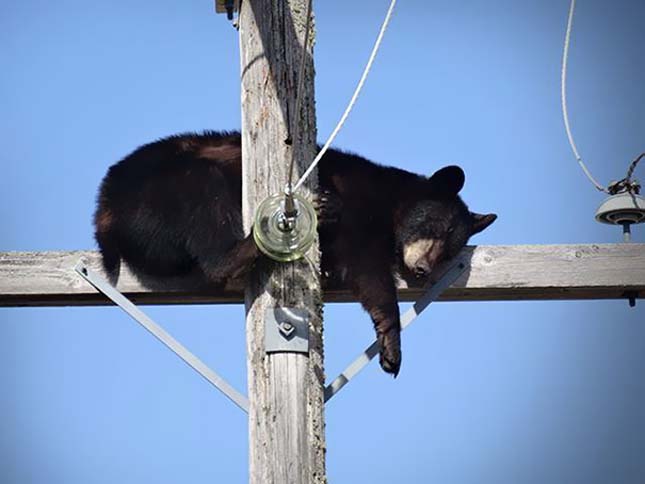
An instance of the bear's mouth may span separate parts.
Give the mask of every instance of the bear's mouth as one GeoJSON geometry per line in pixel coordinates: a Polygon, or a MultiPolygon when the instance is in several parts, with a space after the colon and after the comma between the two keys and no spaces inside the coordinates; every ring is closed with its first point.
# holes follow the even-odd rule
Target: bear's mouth
{"type": "Polygon", "coordinates": [[[437,239],[419,239],[407,244],[403,247],[403,260],[406,268],[419,277],[423,277],[429,275],[432,271],[435,265],[440,261],[443,251],[444,245],[444,241],[437,239]]]}

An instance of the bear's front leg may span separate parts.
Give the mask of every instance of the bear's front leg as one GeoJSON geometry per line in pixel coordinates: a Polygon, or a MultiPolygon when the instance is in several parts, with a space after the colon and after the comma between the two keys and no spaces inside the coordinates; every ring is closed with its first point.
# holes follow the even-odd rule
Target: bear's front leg
{"type": "Polygon", "coordinates": [[[380,347],[380,365],[385,372],[392,374],[396,377],[399,372],[401,363],[400,316],[394,280],[390,272],[384,271],[375,272],[374,263],[369,267],[357,268],[353,278],[354,288],[355,293],[364,308],[370,315],[373,322],[380,347]]]}

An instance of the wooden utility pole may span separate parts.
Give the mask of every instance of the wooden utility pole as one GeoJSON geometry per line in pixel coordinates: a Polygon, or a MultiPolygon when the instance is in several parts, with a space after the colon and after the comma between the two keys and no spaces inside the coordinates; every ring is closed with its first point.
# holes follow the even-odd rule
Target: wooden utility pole
{"type": "MultiPolygon", "coordinates": [[[[323,395],[322,297],[319,278],[319,252],[317,242],[305,259],[289,263],[262,261],[252,275],[246,290],[249,411],[250,480],[251,484],[326,483],[325,470],[324,406],[323,395]],[[265,319],[268,309],[277,307],[304,308],[309,314],[309,354],[279,352],[267,354],[265,350],[265,319]]],[[[295,113],[296,91],[306,20],[307,0],[244,0],[239,17],[242,87],[243,214],[245,230],[250,232],[256,207],[268,196],[283,193],[287,180],[289,163],[295,149],[296,162],[295,179],[315,157],[316,141],[312,48],[308,48],[299,113],[295,113]],[[295,126],[293,145],[286,144],[288,122],[295,126]]],[[[309,198],[317,183],[317,175],[313,173],[301,194],[309,198]]]]}

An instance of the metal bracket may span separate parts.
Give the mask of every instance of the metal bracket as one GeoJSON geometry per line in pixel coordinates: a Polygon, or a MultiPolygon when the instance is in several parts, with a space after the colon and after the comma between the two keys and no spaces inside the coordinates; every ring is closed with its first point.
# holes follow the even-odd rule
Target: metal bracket
{"type": "MultiPolygon", "coordinates": [[[[76,272],[99,291],[105,295],[214,386],[241,409],[248,414],[249,400],[236,390],[152,320],[115,288],[88,267],[82,259],[75,267],[76,272]]],[[[284,352],[309,353],[309,314],[307,310],[299,308],[269,308],[265,314],[265,349],[267,353],[284,352]]],[[[442,292],[458,279],[469,265],[464,259],[457,259],[437,282],[430,287],[401,318],[402,331],[413,322],[430,303],[437,299],[442,292]]],[[[374,341],[365,351],[325,388],[324,396],[326,402],[336,394],[378,354],[379,349],[378,342],[374,341]]]]}
{"type": "Polygon", "coordinates": [[[233,20],[234,13],[239,13],[240,4],[240,0],[215,0],[215,7],[216,13],[226,13],[229,21],[233,20]]]}
{"type": "Polygon", "coordinates": [[[141,325],[192,368],[220,391],[236,405],[248,414],[249,404],[247,398],[236,390],[192,353],[146,315],[134,304],[115,288],[97,274],[87,267],[84,261],[80,259],[75,268],[76,272],[99,291],[105,295],[141,325]]]}
{"type": "MultiPolygon", "coordinates": [[[[401,331],[413,322],[429,304],[438,298],[440,294],[460,277],[467,267],[467,262],[459,257],[446,271],[438,281],[429,287],[426,291],[415,303],[401,318],[401,331]]],[[[337,393],[379,353],[379,346],[378,341],[374,341],[368,348],[325,388],[324,395],[325,403],[337,393]]]]}
{"type": "Polygon", "coordinates": [[[265,313],[265,349],[266,353],[280,353],[287,352],[308,354],[309,348],[309,313],[306,309],[277,307],[278,308],[268,308],[265,313]]]}

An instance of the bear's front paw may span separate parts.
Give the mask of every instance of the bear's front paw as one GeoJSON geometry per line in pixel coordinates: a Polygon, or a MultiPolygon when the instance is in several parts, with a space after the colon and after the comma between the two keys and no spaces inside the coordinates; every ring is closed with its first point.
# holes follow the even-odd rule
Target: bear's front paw
{"type": "Polygon", "coordinates": [[[316,211],[318,220],[321,225],[330,225],[338,222],[340,218],[342,209],[342,203],[339,197],[328,190],[324,190],[313,197],[313,204],[316,211]]]}
{"type": "Polygon", "coordinates": [[[401,351],[400,332],[397,327],[396,329],[392,329],[385,333],[378,335],[378,341],[380,345],[380,349],[379,362],[382,369],[386,372],[391,374],[396,378],[400,370],[401,362],[401,351]]]}

